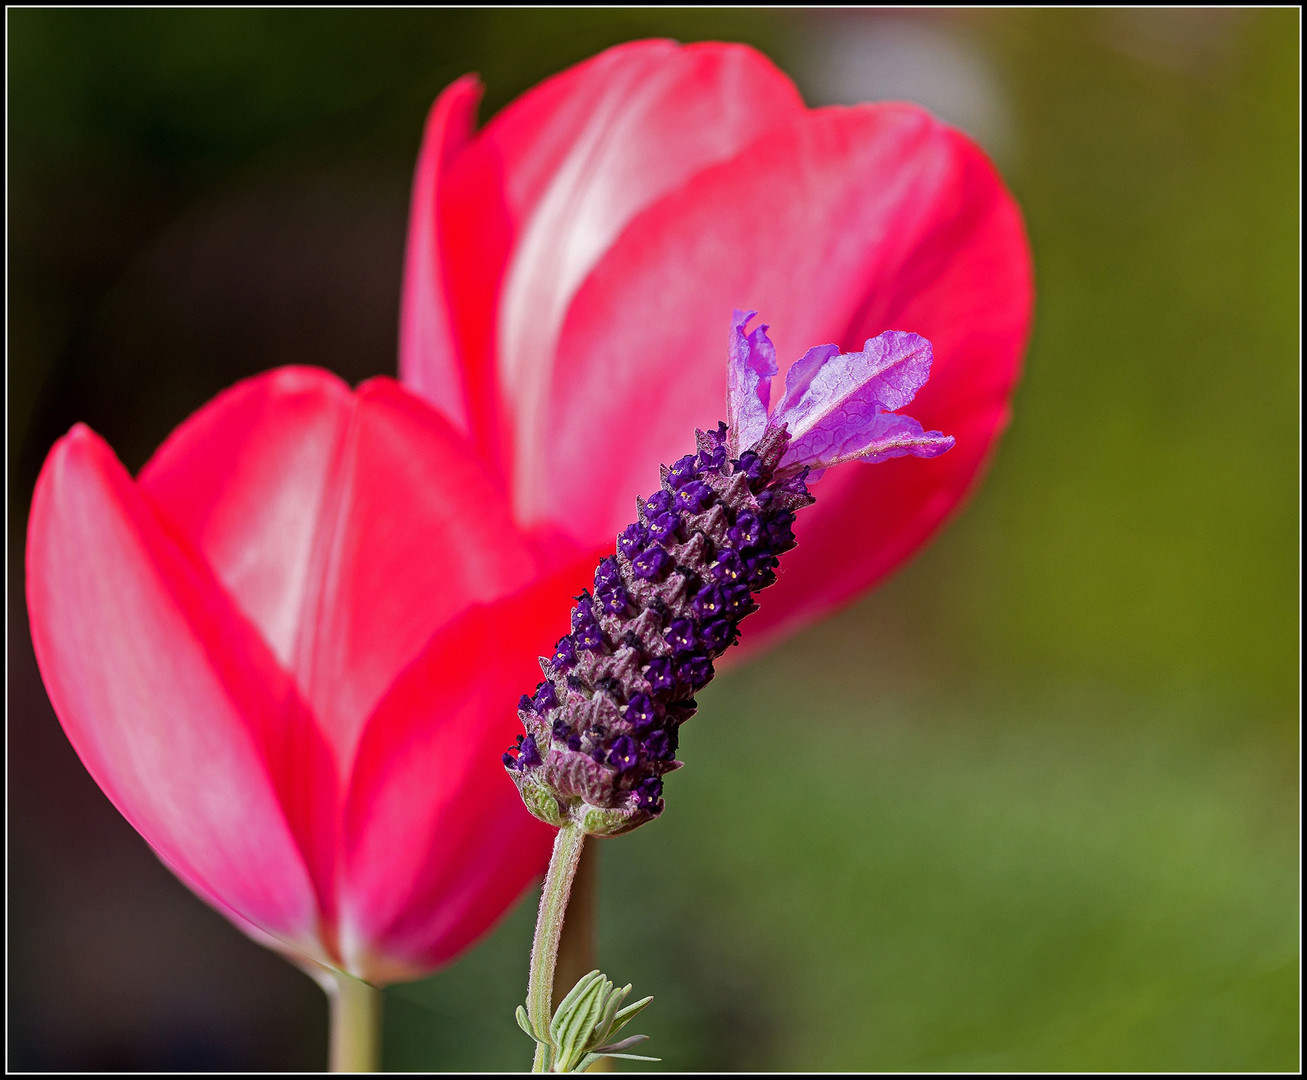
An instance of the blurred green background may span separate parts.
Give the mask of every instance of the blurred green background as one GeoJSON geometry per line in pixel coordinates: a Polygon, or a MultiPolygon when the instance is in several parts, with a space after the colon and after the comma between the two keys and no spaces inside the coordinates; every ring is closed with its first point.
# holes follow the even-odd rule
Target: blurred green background
{"type": "MultiPolygon", "coordinates": [[[[488,86],[482,119],[541,78],[610,44],[642,36],[750,41],[792,74],[810,103],[915,98],[973,133],[994,155],[1027,215],[1039,282],[1035,329],[1012,427],[982,488],[950,529],[872,597],[713,684],[689,728],[661,822],[602,848],[601,964],[657,1000],[642,1025],[668,1069],[1059,1070],[1294,1070],[1298,1062],[1299,357],[1299,12],[1293,10],[882,12],[590,11],[25,11],[9,10],[9,1067],[19,1069],[319,1069],[325,1062],[325,1001],[308,979],[248,941],[171,878],[85,775],[49,710],[31,654],[21,590],[23,536],[34,477],[50,444],[76,420],[90,422],[134,469],[182,418],[236,378],[285,362],[324,364],[352,380],[392,371],[407,192],[425,109],[452,78],[475,69],[488,86]]],[[[510,1017],[523,992],[533,901],[527,897],[496,933],[447,972],[387,993],[386,1064],[398,1070],[524,1068],[530,1048],[510,1017]]]]}

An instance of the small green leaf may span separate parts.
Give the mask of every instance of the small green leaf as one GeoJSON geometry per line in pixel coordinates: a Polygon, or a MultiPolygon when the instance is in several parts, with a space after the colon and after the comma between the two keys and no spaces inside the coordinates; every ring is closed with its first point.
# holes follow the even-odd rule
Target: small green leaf
{"type": "Polygon", "coordinates": [[[620,1010],[616,1015],[616,1025],[613,1030],[618,1030],[637,1015],[653,1001],[652,996],[648,996],[620,1010]]]}
{"type": "Polygon", "coordinates": [[[515,1018],[520,1028],[534,1040],[538,1042],[544,1041],[537,1035],[532,1026],[527,1012],[524,1006],[519,1005],[515,1012],[515,1018]]]}
{"type": "Polygon", "coordinates": [[[550,1034],[557,1050],[555,1071],[571,1071],[593,1044],[596,1022],[601,1016],[608,997],[612,990],[612,983],[597,970],[582,977],[563,1000],[550,1024],[550,1034]]]}
{"type": "Polygon", "coordinates": [[[606,1039],[613,1029],[618,1010],[632,987],[628,984],[627,986],[615,991],[608,996],[600,1020],[595,1026],[595,1031],[598,1038],[606,1039]]]}
{"type": "Polygon", "coordinates": [[[543,1036],[533,1030],[528,1013],[520,1005],[516,1014],[518,1024],[535,1040],[551,1048],[550,1061],[554,1072],[583,1071],[602,1057],[625,1057],[630,1059],[655,1061],[659,1059],[621,1053],[647,1039],[646,1035],[636,1035],[615,1041],[615,1034],[652,1001],[650,996],[628,1006],[622,1007],[632,988],[629,984],[619,989],[600,971],[594,970],[582,977],[565,996],[550,1021],[548,1033],[543,1036]]]}
{"type": "Polygon", "coordinates": [[[585,1072],[596,1062],[606,1057],[618,1059],[657,1062],[663,1059],[649,1056],[621,1053],[605,1053],[593,1052],[583,1059],[575,1071],[580,1072],[585,1072]]]}

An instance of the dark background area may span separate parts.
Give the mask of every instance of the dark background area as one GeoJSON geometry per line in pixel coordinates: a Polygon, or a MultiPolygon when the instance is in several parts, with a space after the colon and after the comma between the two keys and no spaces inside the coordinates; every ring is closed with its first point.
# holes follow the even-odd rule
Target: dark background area
{"type": "MultiPolygon", "coordinates": [[[[1038,282],[1035,331],[1011,429],[983,487],[947,532],[873,596],[713,684],[686,733],[663,820],[602,849],[601,964],[656,1000],[641,1022],[668,1069],[1072,1070],[1290,1070],[1298,1057],[1299,358],[1299,12],[1288,9],[927,12],[8,10],[9,1067],[26,1070],[319,1069],[325,1064],[326,1004],[316,985],[213,914],[166,871],[85,774],[46,702],[27,636],[21,557],[33,482],[49,446],[76,420],[90,423],[134,470],[185,416],[238,378],[284,363],[318,363],[353,381],[393,370],[408,189],[426,108],[452,78],[476,70],[487,85],[482,120],[538,80],[611,44],[643,36],[749,41],[793,76],[810,103],[914,98],[970,131],[992,152],[1027,215],[1038,282]]],[[[528,896],[490,938],[446,972],[387,992],[386,1065],[403,1069],[524,1068],[531,1048],[511,1020],[524,989],[533,902],[528,896]]]]}

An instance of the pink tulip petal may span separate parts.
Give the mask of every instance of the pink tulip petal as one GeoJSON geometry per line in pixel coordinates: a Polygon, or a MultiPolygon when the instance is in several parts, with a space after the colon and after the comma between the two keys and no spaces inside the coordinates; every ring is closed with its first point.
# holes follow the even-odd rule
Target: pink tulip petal
{"type": "Polygon", "coordinates": [[[779,580],[748,624],[744,643],[751,652],[860,595],[912,554],[962,503],[982,471],[1010,417],[1010,401],[1028,334],[1033,296],[1032,272],[1025,232],[1018,211],[995,172],[962,135],[949,133],[962,150],[957,185],[971,197],[903,267],[903,280],[911,285],[900,296],[875,295],[851,325],[849,336],[856,340],[887,326],[909,327],[931,340],[934,358],[930,379],[913,400],[911,414],[927,428],[940,430],[956,439],[951,451],[930,462],[898,461],[867,467],[849,465],[829,472],[814,489],[819,502],[799,516],[794,529],[800,545],[784,557],[779,580]]]}
{"type": "Polygon", "coordinates": [[[314,368],[285,368],[241,382],[220,394],[176,428],[138,475],[140,488],[168,524],[202,553],[241,608],[258,627],[284,667],[291,667],[313,584],[311,569],[324,519],[331,515],[333,471],[354,412],[354,397],[348,386],[334,375],[314,368]]]}
{"type": "MultiPolygon", "coordinates": [[[[501,459],[528,486],[544,464],[530,456],[539,439],[557,336],[573,292],[627,223],[644,207],[709,164],[729,158],[763,132],[801,115],[802,103],[789,79],[759,53],[742,46],[710,43],[680,46],[668,41],[642,41],[615,47],[540,84],[498,114],[449,168],[438,221],[446,263],[459,269],[450,279],[450,301],[467,368],[466,379],[483,445],[499,442],[501,459]],[[503,399],[497,412],[494,398],[496,382],[503,399]]],[[[420,388],[427,382],[405,368],[405,383],[420,388]]]]}
{"type": "Polygon", "coordinates": [[[167,523],[199,549],[242,610],[258,625],[280,662],[291,672],[333,747],[343,785],[362,723],[395,676],[416,655],[435,629],[475,601],[491,599],[520,586],[534,571],[534,557],[508,516],[505,498],[467,444],[434,409],[390,380],[374,379],[352,393],[332,375],[312,369],[283,369],[246,381],[219,397],[180,426],[141,473],[141,487],[167,523]]]}
{"type": "Polygon", "coordinates": [[[66,733],[88,770],[115,805],[184,882],[242,926],[247,922],[286,945],[322,960],[314,879],[323,915],[330,916],[330,859],[309,868],[300,849],[323,850],[312,833],[323,816],[331,822],[333,789],[325,751],[295,692],[252,626],[237,612],[201,561],[168,534],[106,444],[80,424],[53,448],[38,482],[29,523],[27,581],[34,647],[49,695],[66,733]],[[298,777],[295,791],[277,791],[291,757],[298,777]]]}
{"type": "Polygon", "coordinates": [[[469,431],[469,408],[463,376],[463,360],[448,314],[448,276],[438,242],[437,219],[446,169],[470,137],[482,89],[474,76],[464,76],[449,86],[438,98],[428,116],[414,181],[405,261],[400,326],[399,369],[401,381],[436,407],[459,431],[469,431]]]}
{"type": "Polygon", "coordinates": [[[975,146],[913,105],[882,105],[818,111],[757,141],[736,159],[708,169],[636,218],[586,280],[572,304],[559,342],[549,422],[536,454],[550,467],[534,498],[517,505],[528,521],[547,516],[581,539],[610,536],[626,522],[631,495],[657,486],[659,464],[681,456],[693,427],[712,427],[721,416],[722,314],[744,304],[761,311],[773,328],[781,362],[820,341],[854,347],[888,328],[907,329],[931,339],[936,365],[912,412],[925,426],[962,437],[963,420],[979,412],[990,419],[971,449],[930,462],[901,462],[854,470],[860,498],[872,499],[881,483],[892,489],[856,515],[870,532],[850,530],[850,502],[825,498],[825,486],[855,484],[847,479],[823,480],[817,505],[798,517],[799,551],[787,556],[777,596],[762,605],[784,617],[800,600],[785,586],[791,562],[802,557],[804,537],[827,525],[846,534],[845,564],[822,567],[836,586],[804,573],[804,586],[821,586],[822,596],[808,613],[847,595],[847,581],[868,585],[921,542],[968,486],[986,452],[1016,376],[1031,306],[1029,256],[1016,207],[991,166],[975,146]],[[909,470],[908,480],[891,484],[868,475],[884,469],[909,470]]]}
{"type": "Polygon", "coordinates": [[[521,730],[514,704],[541,679],[538,660],[566,630],[573,595],[589,581],[601,551],[595,551],[522,592],[489,605],[475,607],[434,636],[418,659],[398,678],[371,717],[361,741],[345,815],[346,868],[342,899],[342,947],[351,968],[383,982],[406,977],[446,962],[487,929],[547,864],[553,831],[529,815],[499,759],[521,730]]]}

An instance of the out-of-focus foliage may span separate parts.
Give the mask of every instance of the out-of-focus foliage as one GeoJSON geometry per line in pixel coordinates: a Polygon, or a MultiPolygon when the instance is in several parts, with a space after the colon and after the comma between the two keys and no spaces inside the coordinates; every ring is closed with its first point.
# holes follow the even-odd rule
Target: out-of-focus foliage
{"type": "MultiPolygon", "coordinates": [[[[352,380],[392,370],[407,187],[424,110],[450,78],[477,69],[488,86],[483,118],[533,82],[611,43],[644,35],[746,40],[768,51],[809,93],[832,93],[823,54],[833,40],[938,47],[941,94],[957,55],[988,74],[994,151],[1027,216],[1038,272],[1036,327],[1012,426],[983,488],[949,531],[877,595],[714,685],[682,740],[686,768],[668,780],[668,812],[656,826],[603,846],[602,968],[657,1000],[640,1019],[667,1068],[1291,1070],[1297,1055],[1298,12],[1024,11],[883,16],[878,13],[10,11],[10,578],[21,583],[21,540],[34,474],[49,444],[75,420],[90,421],[135,468],[183,416],[236,378],[284,362],[324,363],[352,380]]],[[[324,1009],[317,989],[203,909],[149,855],[80,769],[43,700],[15,587],[10,610],[10,1066],[35,1069],[321,1067],[324,1009]]],[[[532,901],[449,972],[388,993],[387,1064],[416,1069],[522,1067],[530,1050],[511,1015],[524,990],[532,901]]]]}

